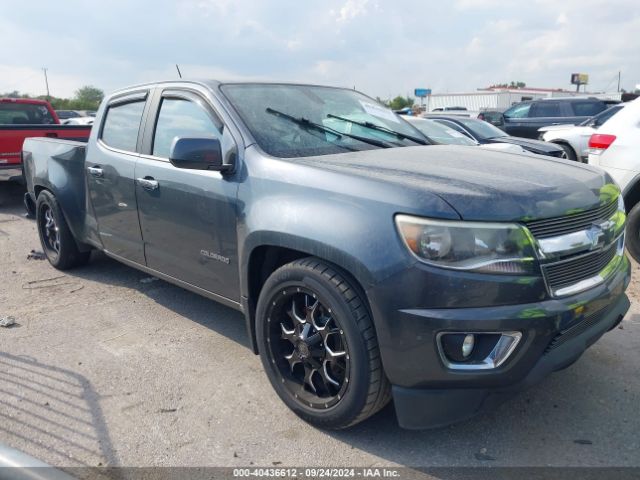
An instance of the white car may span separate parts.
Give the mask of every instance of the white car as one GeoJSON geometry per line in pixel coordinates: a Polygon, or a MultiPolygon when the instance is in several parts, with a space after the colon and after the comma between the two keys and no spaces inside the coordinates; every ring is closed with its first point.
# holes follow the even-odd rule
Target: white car
{"type": "Polygon", "coordinates": [[[617,182],[622,190],[627,213],[627,233],[626,240],[628,250],[635,260],[640,262],[640,97],[629,104],[621,111],[604,124],[589,138],[588,163],[603,169],[617,182]]]}
{"type": "Polygon", "coordinates": [[[463,134],[447,126],[430,119],[411,116],[403,116],[403,118],[425,135],[431,140],[439,144],[454,145],[479,146],[486,149],[511,152],[512,153],[527,154],[531,153],[517,145],[505,143],[493,143],[480,145],[475,141],[463,134]]]}
{"type": "Polygon", "coordinates": [[[572,160],[587,161],[587,151],[589,138],[596,130],[624,107],[624,104],[617,104],[577,125],[553,125],[537,129],[541,134],[541,139],[548,142],[556,144],[565,150],[568,159],[572,160]]]}
{"type": "Polygon", "coordinates": [[[94,123],[95,117],[88,116],[86,117],[80,117],[70,118],[61,122],[62,124],[67,125],[91,125],[94,123]]]}

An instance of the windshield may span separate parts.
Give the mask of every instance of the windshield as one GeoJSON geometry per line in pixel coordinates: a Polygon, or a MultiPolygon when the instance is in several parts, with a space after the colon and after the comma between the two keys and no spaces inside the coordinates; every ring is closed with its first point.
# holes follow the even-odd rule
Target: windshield
{"type": "Polygon", "coordinates": [[[29,124],[33,125],[38,124],[54,124],[55,122],[49,111],[45,105],[37,104],[6,102],[0,103],[0,124],[9,125],[29,124]]]}
{"type": "Polygon", "coordinates": [[[469,145],[467,146],[477,145],[477,143],[467,137],[463,134],[445,125],[429,119],[419,118],[413,118],[407,121],[428,137],[429,139],[441,144],[456,145],[469,145]]]}
{"type": "Polygon", "coordinates": [[[484,139],[488,139],[508,136],[508,134],[496,127],[485,121],[481,120],[462,118],[455,119],[467,129],[473,133],[477,138],[484,139]]]}
{"type": "Polygon", "coordinates": [[[270,155],[286,158],[317,155],[323,155],[390,147],[415,146],[416,142],[401,136],[424,137],[390,110],[370,98],[352,90],[326,87],[298,85],[258,84],[228,84],[221,87],[224,94],[231,102],[261,148],[270,155]],[[375,129],[353,123],[348,120],[364,124],[369,123],[400,134],[375,129]],[[372,139],[371,143],[361,140],[372,139]],[[326,127],[325,131],[316,127],[326,127]]]}

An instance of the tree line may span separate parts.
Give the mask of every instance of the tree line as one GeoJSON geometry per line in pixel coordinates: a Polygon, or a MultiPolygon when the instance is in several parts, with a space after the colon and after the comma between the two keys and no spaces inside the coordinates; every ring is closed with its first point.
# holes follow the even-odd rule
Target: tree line
{"type": "Polygon", "coordinates": [[[44,95],[36,96],[32,96],[28,94],[22,93],[16,90],[8,93],[0,93],[0,97],[17,98],[31,98],[45,100],[49,101],[52,106],[55,110],[96,110],[104,97],[104,93],[100,88],[89,85],[82,87],[75,91],[74,96],[70,98],[64,98],[44,95]]]}

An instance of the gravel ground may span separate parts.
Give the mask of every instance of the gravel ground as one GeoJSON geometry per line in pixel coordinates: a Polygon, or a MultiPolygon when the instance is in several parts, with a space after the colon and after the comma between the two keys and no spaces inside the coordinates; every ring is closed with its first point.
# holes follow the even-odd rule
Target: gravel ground
{"type": "Polygon", "coordinates": [[[493,412],[458,425],[432,431],[403,431],[397,426],[390,406],[368,421],[347,431],[327,432],[310,427],[290,412],[273,392],[258,360],[249,350],[241,314],[96,254],[88,266],[65,273],[54,270],[46,261],[26,258],[31,250],[40,250],[35,224],[23,216],[20,187],[0,183],[0,317],[12,315],[17,323],[11,328],[0,328],[0,441],[56,466],[329,466],[640,466],[639,410],[640,400],[640,317],[638,280],[633,280],[629,291],[633,307],[619,328],[605,335],[575,365],[548,378],[545,382],[505,404],[493,412]]]}

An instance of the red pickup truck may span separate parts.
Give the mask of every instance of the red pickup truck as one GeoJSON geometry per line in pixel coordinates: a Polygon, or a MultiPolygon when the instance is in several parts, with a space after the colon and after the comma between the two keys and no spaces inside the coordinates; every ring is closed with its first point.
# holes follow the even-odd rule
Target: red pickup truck
{"type": "Polygon", "coordinates": [[[46,137],[82,141],[86,141],[90,134],[91,126],[77,125],[61,125],[59,119],[49,103],[43,100],[16,98],[0,98],[0,180],[22,180],[21,150],[24,140],[29,137],[46,137]]]}

